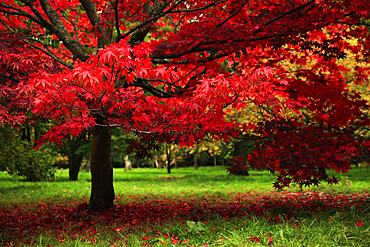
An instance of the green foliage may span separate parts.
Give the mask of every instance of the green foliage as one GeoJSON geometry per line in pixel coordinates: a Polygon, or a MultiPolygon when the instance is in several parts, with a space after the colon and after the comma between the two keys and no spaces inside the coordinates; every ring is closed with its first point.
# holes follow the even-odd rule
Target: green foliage
{"type": "Polygon", "coordinates": [[[7,171],[11,175],[25,176],[28,181],[37,181],[54,179],[56,169],[52,167],[55,154],[50,148],[45,147],[38,150],[39,151],[34,150],[32,144],[21,139],[15,130],[5,127],[0,130],[0,150],[3,150],[0,154],[0,171],[7,171]]]}

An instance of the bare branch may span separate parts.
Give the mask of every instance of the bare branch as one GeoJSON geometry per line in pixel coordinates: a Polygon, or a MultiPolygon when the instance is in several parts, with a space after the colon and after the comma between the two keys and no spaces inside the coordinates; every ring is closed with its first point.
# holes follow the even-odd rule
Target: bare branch
{"type": "Polygon", "coordinates": [[[142,131],[134,129],[131,129],[131,131],[135,133],[146,134],[154,134],[154,132],[142,131]]]}
{"type": "Polygon", "coordinates": [[[94,124],[97,126],[106,127],[121,127],[121,125],[113,124],[115,125],[105,124],[106,125],[102,124],[96,124],[98,123],[94,124]]]}
{"type": "Polygon", "coordinates": [[[49,19],[54,26],[59,29],[59,31],[63,33],[65,35],[63,36],[68,36],[68,32],[67,30],[60,19],[59,16],[55,10],[53,9],[48,0],[40,0],[40,3],[42,8],[49,19]]]}

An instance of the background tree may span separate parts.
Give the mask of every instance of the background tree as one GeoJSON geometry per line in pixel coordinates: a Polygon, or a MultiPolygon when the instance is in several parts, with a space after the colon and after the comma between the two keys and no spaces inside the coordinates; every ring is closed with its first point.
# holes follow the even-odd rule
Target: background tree
{"type": "Polygon", "coordinates": [[[5,171],[9,174],[24,177],[29,181],[34,181],[53,180],[56,172],[56,168],[53,168],[54,156],[56,156],[56,152],[50,147],[45,146],[37,151],[33,150],[33,143],[21,139],[21,135],[16,131],[8,126],[0,128],[0,148],[2,151],[0,155],[0,171],[5,171]]]}
{"type": "MultiPolygon", "coordinates": [[[[283,147],[286,155],[292,142],[274,143],[287,135],[297,140],[313,127],[303,127],[293,118],[286,118],[285,111],[299,112],[304,107],[310,109],[317,124],[314,130],[317,137],[329,135],[331,148],[322,156],[323,149],[310,148],[322,158],[335,156],[343,162],[330,162],[329,169],[347,171],[349,159],[361,141],[343,135],[341,131],[329,132],[333,129],[341,129],[362,115],[361,108],[368,107],[358,94],[349,92],[340,73],[344,68],[335,63],[345,56],[344,50],[361,50],[366,58],[369,54],[368,31],[365,27],[370,7],[368,1],[305,1],[301,0],[255,1],[218,0],[208,1],[161,0],[115,1],[68,0],[58,1],[4,0],[0,5],[1,32],[7,44],[13,39],[25,53],[15,53],[13,48],[2,46],[2,65],[12,70],[1,69],[5,81],[1,86],[1,123],[11,123],[16,126],[29,120],[28,112],[53,121],[57,124],[40,139],[39,145],[50,141],[61,144],[68,135],[76,136],[89,129],[93,134],[91,157],[92,189],[89,209],[94,210],[112,208],[114,199],[113,176],[110,154],[112,127],[121,127],[124,133],[134,132],[140,138],[140,142],[133,140],[128,148],[139,156],[150,155],[150,149],[157,148],[156,142],[172,141],[183,146],[199,143],[210,133],[214,139],[227,139],[249,133],[255,127],[254,133],[271,142],[264,151],[257,149],[263,156],[275,160],[269,168],[281,174],[277,186],[289,184],[283,178],[292,176],[294,181],[315,182],[316,171],[324,162],[318,164],[307,162],[302,166],[296,166],[297,159],[280,162],[271,150],[283,147]],[[253,126],[225,120],[225,107],[240,109],[252,103],[269,111],[272,119],[253,126]],[[293,73],[278,63],[287,58],[303,66],[310,57],[318,58],[313,69],[302,69],[293,73]],[[28,67],[32,69],[26,76],[13,78],[14,72],[28,67]],[[360,46],[351,45],[347,40],[352,37],[359,39],[360,46]],[[298,50],[304,51],[305,56],[299,57],[294,54],[298,50]],[[46,56],[56,61],[50,63],[46,56]],[[347,142],[339,141],[344,137],[347,142]]],[[[315,144],[311,139],[302,139],[303,147],[315,144]]],[[[255,156],[254,166],[262,165],[255,156]]],[[[357,121],[355,125],[365,125],[366,121],[357,121]]]]}
{"type": "Polygon", "coordinates": [[[85,132],[81,132],[78,136],[71,136],[68,138],[66,138],[66,142],[65,140],[63,147],[64,152],[68,157],[69,176],[69,180],[78,180],[78,174],[80,170],[82,162],[84,158],[91,150],[92,149],[88,150],[83,149],[85,145],[89,146],[91,145],[87,145],[91,142],[91,134],[85,132]]]}

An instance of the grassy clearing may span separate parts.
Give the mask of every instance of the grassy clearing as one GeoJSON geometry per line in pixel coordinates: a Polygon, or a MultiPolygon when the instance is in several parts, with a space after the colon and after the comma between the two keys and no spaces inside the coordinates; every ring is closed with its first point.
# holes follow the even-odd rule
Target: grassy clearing
{"type": "Polygon", "coordinates": [[[291,188],[278,193],[272,189],[274,175],[261,171],[252,171],[250,177],[244,177],[227,174],[224,167],[201,167],[200,169],[186,168],[174,169],[172,174],[167,174],[165,170],[151,169],[136,169],[129,171],[115,168],[114,181],[116,196],[116,208],[104,213],[88,213],[85,209],[90,190],[90,174],[85,172],[80,173],[79,181],[68,181],[68,171],[60,171],[56,181],[44,182],[28,182],[0,173],[0,225],[6,225],[6,229],[0,230],[0,241],[3,245],[72,246],[145,246],[267,246],[271,245],[276,246],[370,246],[370,204],[363,200],[369,199],[370,173],[367,168],[355,168],[345,175],[339,174],[339,185],[322,185],[300,194],[300,188],[291,188]]]}

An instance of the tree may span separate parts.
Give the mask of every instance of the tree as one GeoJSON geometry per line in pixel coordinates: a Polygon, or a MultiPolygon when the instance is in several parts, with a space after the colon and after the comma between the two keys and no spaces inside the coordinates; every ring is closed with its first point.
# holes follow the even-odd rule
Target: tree
{"type": "MultiPolygon", "coordinates": [[[[368,1],[328,0],[296,0],[258,1],[214,0],[208,1],[190,0],[114,1],[92,0],[4,0],[0,5],[1,37],[5,45],[1,45],[1,123],[9,123],[16,127],[37,117],[52,120],[56,125],[39,140],[39,145],[50,141],[61,145],[67,135],[77,136],[85,130],[91,130],[93,136],[91,158],[92,188],[89,209],[94,210],[112,208],[114,199],[113,172],[110,160],[111,128],[121,127],[125,133],[133,132],[140,137],[140,142],[133,140],[127,148],[138,156],[150,155],[150,149],[157,148],[156,141],[190,146],[201,141],[208,134],[217,140],[246,135],[254,129],[259,138],[272,142],[265,151],[270,155],[271,148],[276,149],[276,139],[290,135],[298,140],[301,132],[306,133],[313,128],[319,137],[329,131],[331,140],[328,144],[335,146],[321,157],[335,156],[345,161],[337,165],[333,161],[329,168],[341,171],[348,169],[347,161],[361,140],[347,137],[346,142],[337,142],[343,135],[342,131],[330,132],[334,129],[343,129],[357,117],[356,125],[367,124],[361,117],[361,109],[368,106],[358,95],[347,90],[340,72],[346,68],[335,63],[345,57],[344,49],[369,57],[369,33],[366,27],[370,8],[368,1]],[[265,111],[268,117],[256,125],[225,121],[226,107],[239,109],[253,103],[265,111]],[[285,112],[292,111],[302,118],[301,108],[308,108],[317,123],[316,127],[304,128],[292,117],[286,116],[285,112]],[[279,64],[284,60],[294,61],[304,66],[310,58],[316,58],[315,66],[292,71],[279,64]],[[355,46],[348,42],[349,37],[358,39],[359,45],[355,46]],[[304,56],[297,56],[296,50],[302,51],[304,56]]],[[[281,172],[282,178],[289,176],[306,181],[316,176],[317,165],[307,162],[307,167],[299,167],[291,160],[273,162],[273,171],[281,172]],[[289,171],[301,170],[307,178],[289,171]]],[[[278,156],[267,156],[279,159],[289,152],[284,147],[293,143],[278,143],[285,152],[278,156]]],[[[366,69],[358,67],[357,71],[366,79],[366,69]]],[[[306,147],[315,143],[303,138],[302,145],[306,147]]],[[[313,148],[312,155],[324,151],[313,148]]],[[[250,164],[262,164],[256,161],[250,164]]]]}
{"type": "Polygon", "coordinates": [[[87,132],[82,132],[82,133],[76,136],[71,136],[65,140],[63,147],[64,153],[68,156],[69,176],[69,180],[73,181],[78,180],[78,175],[83,159],[86,155],[87,152],[84,152],[84,151],[80,149],[82,148],[90,142],[90,134],[86,133],[87,132]]]}
{"type": "Polygon", "coordinates": [[[21,139],[21,137],[17,131],[13,130],[8,127],[0,128],[0,148],[2,151],[0,155],[0,171],[5,171],[11,175],[16,175],[25,177],[29,181],[33,181],[54,180],[56,169],[52,167],[56,152],[52,150],[52,147],[45,146],[37,151],[32,149],[33,143],[21,139]]]}

